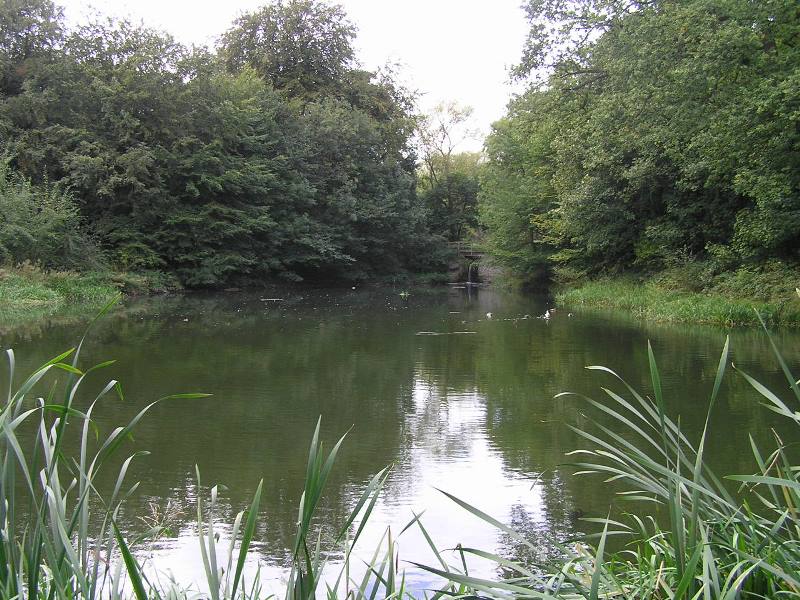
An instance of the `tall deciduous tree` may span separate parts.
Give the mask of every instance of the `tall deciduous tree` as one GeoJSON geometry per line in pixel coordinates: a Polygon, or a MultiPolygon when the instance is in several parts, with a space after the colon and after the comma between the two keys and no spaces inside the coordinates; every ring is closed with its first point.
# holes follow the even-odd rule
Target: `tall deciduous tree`
{"type": "Polygon", "coordinates": [[[475,132],[469,127],[474,108],[467,106],[462,106],[455,102],[438,103],[431,113],[420,118],[417,135],[419,140],[420,154],[423,164],[423,185],[435,185],[439,180],[447,177],[451,170],[453,157],[459,145],[463,144],[466,140],[475,137],[475,132]]]}
{"type": "MultiPolygon", "coordinates": [[[[443,240],[429,233],[424,212],[415,193],[412,97],[386,73],[379,75],[353,68],[351,40],[354,32],[339,7],[312,1],[277,2],[239,20],[226,36],[221,53],[187,49],[164,33],[123,21],[100,20],[69,31],[63,29],[59,10],[46,0],[11,0],[0,3],[0,56],[4,76],[0,97],[0,131],[9,167],[31,182],[31,193],[14,195],[15,204],[56,182],[72,191],[81,227],[89,226],[114,267],[134,270],[155,269],[172,272],[187,286],[217,286],[268,278],[365,277],[408,270],[439,268],[432,245],[443,240]]],[[[3,241],[2,261],[24,260],[19,244],[3,241]]],[[[16,239],[33,239],[15,225],[16,239]]]]}
{"type": "Polygon", "coordinates": [[[19,93],[27,72],[32,66],[32,61],[41,60],[45,58],[63,42],[63,11],[49,0],[4,0],[0,5],[0,96],[19,93]]]}
{"type": "MultiPolygon", "coordinates": [[[[555,197],[546,224],[546,237],[558,241],[551,251],[552,262],[586,271],[663,268],[679,260],[709,260],[721,269],[772,258],[794,261],[800,259],[800,123],[798,119],[800,47],[800,6],[780,0],[687,0],[676,2],[661,0],[530,0],[526,6],[531,25],[530,38],[517,74],[532,78],[531,89],[513,103],[507,120],[494,134],[494,139],[526,148],[547,148],[547,153],[530,154],[526,170],[546,177],[555,197]],[[522,135],[507,136],[509,127],[522,135]]],[[[492,206],[503,194],[487,190],[485,215],[496,213],[492,206]]],[[[492,171],[514,173],[500,159],[491,155],[492,171]]],[[[530,225],[530,216],[522,214],[519,230],[530,225]]],[[[491,226],[500,237],[506,234],[496,221],[491,226]]],[[[498,176],[491,185],[503,189],[498,176]]]]}
{"type": "Polygon", "coordinates": [[[357,30],[347,19],[343,8],[338,5],[331,5],[315,0],[278,0],[236,20],[233,27],[223,35],[221,49],[228,69],[235,73],[248,65],[276,88],[286,90],[293,95],[313,95],[321,90],[330,90],[340,84],[354,61],[353,40],[357,30]]]}
{"type": "Polygon", "coordinates": [[[419,173],[419,186],[422,199],[429,212],[429,221],[433,230],[445,236],[453,242],[464,238],[469,230],[477,226],[477,200],[479,184],[478,176],[481,162],[481,152],[458,152],[458,146],[477,135],[470,127],[473,110],[470,106],[462,106],[455,102],[439,103],[430,114],[424,116],[419,120],[417,136],[422,164],[419,173]]]}

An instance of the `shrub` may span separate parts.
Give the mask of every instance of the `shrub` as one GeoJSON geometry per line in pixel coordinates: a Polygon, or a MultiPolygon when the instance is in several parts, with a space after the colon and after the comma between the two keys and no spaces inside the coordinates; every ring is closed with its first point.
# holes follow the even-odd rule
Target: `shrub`
{"type": "Polygon", "coordinates": [[[6,160],[0,160],[0,263],[12,265],[29,261],[50,269],[75,269],[96,268],[102,265],[101,254],[81,222],[79,211],[70,194],[52,184],[36,185],[11,170],[6,160]]]}

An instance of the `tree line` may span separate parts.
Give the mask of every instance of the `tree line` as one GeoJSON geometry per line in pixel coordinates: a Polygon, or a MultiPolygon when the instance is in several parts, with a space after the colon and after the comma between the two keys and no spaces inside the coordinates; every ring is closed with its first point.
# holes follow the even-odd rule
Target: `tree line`
{"type": "Polygon", "coordinates": [[[570,280],[603,273],[652,272],[695,266],[690,279],[711,281],[721,273],[796,265],[800,260],[800,3],[774,0],[527,0],[524,7],[531,26],[522,59],[513,74],[528,81],[527,90],[511,101],[506,116],[495,124],[487,143],[487,161],[482,178],[480,210],[492,249],[501,260],[529,280],[555,276],[570,280]]]}
{"type": "Polygon", "coordinates": [[[49,0],[0,0],[0,262],[33,260],[48,268],[75,268],[95,264],[129,270],[170,272],[185,286],[218,286],[278,277],[294,280],[313,278],[364,278],[387,273],[436,271],[443,267],[444,236],[432,229],[428,212],[416,192],[416,159],[411,139],[417,122],[413,94],[397,83],[390,72],[374,73],[358,68],[352,47],[356,31],[340,7],[313,0],[279,0],[236,19],[213,50],[180,45],[168,34],[123,20],[99,19],[70,29],[60,8],[49,0]]]}

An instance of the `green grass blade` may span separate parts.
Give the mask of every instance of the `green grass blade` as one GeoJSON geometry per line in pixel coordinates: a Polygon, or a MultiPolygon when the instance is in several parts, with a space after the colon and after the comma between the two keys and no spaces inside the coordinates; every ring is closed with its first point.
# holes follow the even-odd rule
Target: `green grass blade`
{"type": "Polygon", "coordinates": [[[247,556],[255,531],[263,484],[263,478],[258,485],[249,510],[241,542],[231,594],[235,597],[247,556]]]}
{"type": "Polygon", "coordinates": [[[112,523],[117,544],[119,547],[133,590],[137,600],[148,600],[148,598],[140,570],[137,562],[126,543],[116,523],[112,523]]]}
{"type": "Polygon", "coordinates": [[[535,549],[534,545],[522,535],[518,532],[511,528],[477,508],[458,498],[440,489],[436,489],[460,506],[483,521],[490,524],[506,533],[513,538],[530,548],[535,549]]]}

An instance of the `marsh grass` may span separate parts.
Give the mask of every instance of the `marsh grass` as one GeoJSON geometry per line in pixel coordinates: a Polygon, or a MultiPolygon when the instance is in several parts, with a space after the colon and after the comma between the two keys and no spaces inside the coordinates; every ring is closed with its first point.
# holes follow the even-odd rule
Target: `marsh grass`
{"type": "Polygon", "coordinates": [[[555,297],[558,303],[564,306],[597,308],[624,312],[636,318],[661,322],[682,322],[712,324],[726,326],[759,325],[759,314],[767,323],[791,326],[800,326],[800,301],[794,297],[781,301],[750,300],[716,293],[695,292],[665,288],[654,282],[641,282],[630,279],[605,279],[587,282],[578,287],[559,292],[555,297]]]}
{"type": "Polygon", "coordinates": [[[90,271],[86,272],[47,270],[29,262],[10,267],[0,267],[0,332],[51,317],[76,322],[84,321],[87,311],[94,312],[119,295],[132,296],[178,291],[180,287],[174,278],[157,271],[134,273],[103,271],[90,271]]]}
{"type": "MultiPolygon", "coordinates": [[[[704,461],[710,421],[729,362],[729,347],[726,341],[709,394],[706,423],[699,440],[690,440],[668,413],[656,357],[648,347],[652,392],[644,396],[607,367],[588,367],[612,380],[619,391],[603,387],[603,401],[571,394],[575,400],[610,417],[616,425],[574,430],[588,446],[569,455],[579,476],[597,476],[623,484],[622,498],[632,503],[631,513],[617,518],[589,518],[602,532],[561,545],[563,561],[545,564],[524,564],[478,548],[439,549],[418,514],[396,533],[389,529],[365,561],[354,551],[390,472],[381,468],[367,484],[344,522],[335,530],[318,527],[316,512],[345,436],[326,452],[320,440],[318,423],[311,442],[285,591],[286,600],[310,600],[317,597],[362,599],[427,597],[432,598],[660,598],[713,599],[800,597],[800,469],[791,461],[786,443],[776,436],[776,448],[765,453],[750,439],[756,473],[720,478],[704,461]],[[422,534],[437,561],[432,565],[409,563],[431,574],[439,583],[429,591],[411,591],[407,586],[396,540],[412,529],[422,534]],[[473,577],[468,565],[477,560],[490,562],[499,572],[495,579],[473,577]],[[622,551],[608,553],[608,542],[613,535],[623,541],[622,551]],[[667,514],[665,522],[648,515],[667,514]]],[[[126,537],[120,522],[121,508],[138,485],[127,481],[128,469],[144,452],[127,453],[127,441],[139,421],[160,401],[204,402],[202,393],[179,394],[154,401],[103,439],[94,431],[92,415],[123,390],[116,381],[109,381],[95,397],[84,398],[85,381],[100,376],[107,362],[85,370],[80,367],[81,344],[51,360],[27,377],[18,379],[13,351],[7,351],[8,377],[0,424],[0,597],[45,599],[200,598],[219,600],[266,597],[259,572],[246,571],[264,482],[260,483],[248,509],[236,514],[228,543],[219,542],[218,488],[197,502],[198,553],[206,576],[198,589],[155,574],[136,549],[144,538],[159,535],[158,525],[137,538],[126,537]],[[96,485],[98,473],[115,468],[113,491],[101,494],[96,485]],[[55,372],[63,384],[50,386],[42,396],[30,396],[55,372]],[[79,437],[78,454],[69,456],[65,439],[70,431],[79,437]]],[[[766,408],[800,427],[800,389],[773,342],[774,353],[787,379],[790,400],[784,400],[741,371],[766,408]]],[[[456,506],[537,554],[532,541],[480,509],[443,491],[456,506]]]]}
{"type": "Polygon", "coordinates": [[[32,264],[24,264],[14,267],[0,268],[0,301],[5,310],[37,308],[58,308],[68,304],[84,304],[86,308],[101,307],[117,295],[119,291],[110,278],[102,273],[79,273],[68,271],[46,271],[32,264]]]}

